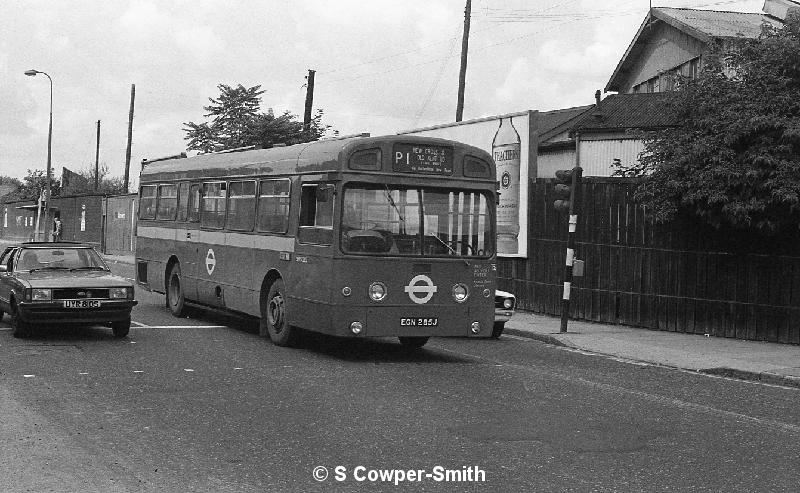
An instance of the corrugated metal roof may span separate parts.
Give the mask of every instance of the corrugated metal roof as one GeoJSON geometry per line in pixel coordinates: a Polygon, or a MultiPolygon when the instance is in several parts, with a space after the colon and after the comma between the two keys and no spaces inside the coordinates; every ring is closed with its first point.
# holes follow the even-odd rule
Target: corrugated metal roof
{"type": "Polygon", "coordinates": [[[571,128],[572,131],[579,130],[583,132],[614,131],[632,129],[651,129],[675,126],[680,123],[673,118],[667,110],[666,101],[673,93],[634,93],[630,94],[611,94],[601,101],[599,106],[588,112],[571,128]]]}
{"type": "Polygon", "coordinates": [[[660,17],[656,13],[662,13],[679,22],[708,36],[715,38],[734,37],[757,38],[761,32],[762,24],[766,23],[775,27],[782,27],[782,22],[761,13],[747,13],[720,11],[658,7],[654,7],[653,10],[656,17],[660,17]]]}
{"type": "Polygon", "coordinates": [[[551,136],[562,132],[566,130],[574,120],[593,108],[593,105],[582,106],[550,111],[540,111],[538,114],[538,129],[540,141],[545,141],[551,136]]]}

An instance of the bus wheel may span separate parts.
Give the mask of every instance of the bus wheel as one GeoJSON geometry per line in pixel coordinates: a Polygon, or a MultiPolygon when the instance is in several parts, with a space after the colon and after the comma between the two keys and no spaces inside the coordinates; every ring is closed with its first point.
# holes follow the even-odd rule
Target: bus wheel
{"type": "Polygon", "coordinates": [[[178,317],[185,315],[185,301],[184,292],[182,288],[182,280],[181,276],[180,265],[177,263],[171,267],[168,279],[166,293],[166,304],[173,316],[178,317]]]}
{"type": "Polygon", "coordinates": [[[505,322],[494,322],[493,329],[491,334],[491,338],[496,339],[498,339],[502,334],[504,330],[505,322]]]}
{"type": "Polygon", "coordinates": [[[428,341],[430,337],[399,337],[400,342],[403,346],[411,348],[420,348],[424,346],[428,341]]]}
{"type": "Polygon", "coordinates": [[[280,346],[293,346],[297,340],[298,329],[289,325],[286,314],[286,310],[287,302],[285,294],[285,287],[282,279],[277,279],[271,285],[267,294],[267,298],[262,303],[261,332],[263,332],[263,325],[266,325],[266,331],[274,344],[280,346]]]}

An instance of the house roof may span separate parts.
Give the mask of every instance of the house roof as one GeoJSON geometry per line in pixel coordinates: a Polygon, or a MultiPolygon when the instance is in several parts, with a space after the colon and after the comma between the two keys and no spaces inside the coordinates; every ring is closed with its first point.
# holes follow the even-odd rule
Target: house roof
{"type": "Polygon", "coordinates": [[[760,35],[763,23],[778,27],[782,26],[782,21],[774,17],[760,13],[748,13],[659,7],[655,7],[650,9],[647,15],[605,87],[605,92],[618,91],[620,87],[622,74],[626,73],[634,61],[638,59],[653,33],[653,25],[660,22],[665,23],[707,44],[714,39],[747,38],[755,38],[760,35]]]}
{"type": "Polygon", "coordinates": [[[649,130],[675,126],[679,124],[667,110],[666,101],[673,93],[633,93],[629,94],[613,94],[608,96],[595,106],[593,110],[586,113],[570,128],[571,132],[578,131],[582,132],[623,131],[633,129],[649,130]]]}
{"type": "Polygon", "coordinates": [[[550,138],[567,130],[576,122],[576,120],[589,111],[594,108],[594,104],[550,111],[540,111],[538,114],[538,122],[539,142],[545,142],[550,138]]]}

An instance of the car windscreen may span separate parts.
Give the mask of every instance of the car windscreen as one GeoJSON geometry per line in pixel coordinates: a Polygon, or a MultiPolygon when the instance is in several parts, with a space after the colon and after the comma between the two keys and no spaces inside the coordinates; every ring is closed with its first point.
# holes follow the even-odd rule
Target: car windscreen
{"type": "Polygon", "coordinates": [[[92,248],[23,248],[20,253],[17,265],[17,270],[26,270],[30,271],[51,269],[55,270],[59,269],[70,270],[84,269],[89,270],[109,270],[101,258],[92,248]]]}

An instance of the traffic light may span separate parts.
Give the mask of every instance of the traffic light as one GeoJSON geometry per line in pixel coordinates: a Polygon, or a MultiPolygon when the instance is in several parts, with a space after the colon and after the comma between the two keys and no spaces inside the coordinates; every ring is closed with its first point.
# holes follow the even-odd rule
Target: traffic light
{"type": "Polygon", "coordinates": [[[577,167],[567,170],[559,170],[555,172],[556,184],[554,190],[554,194],[556,198],[554,205],[555,210],[561,212],[569,212],[575,199],[575,195],[580,184],[582,173],[582,167],[577,167]]]}

